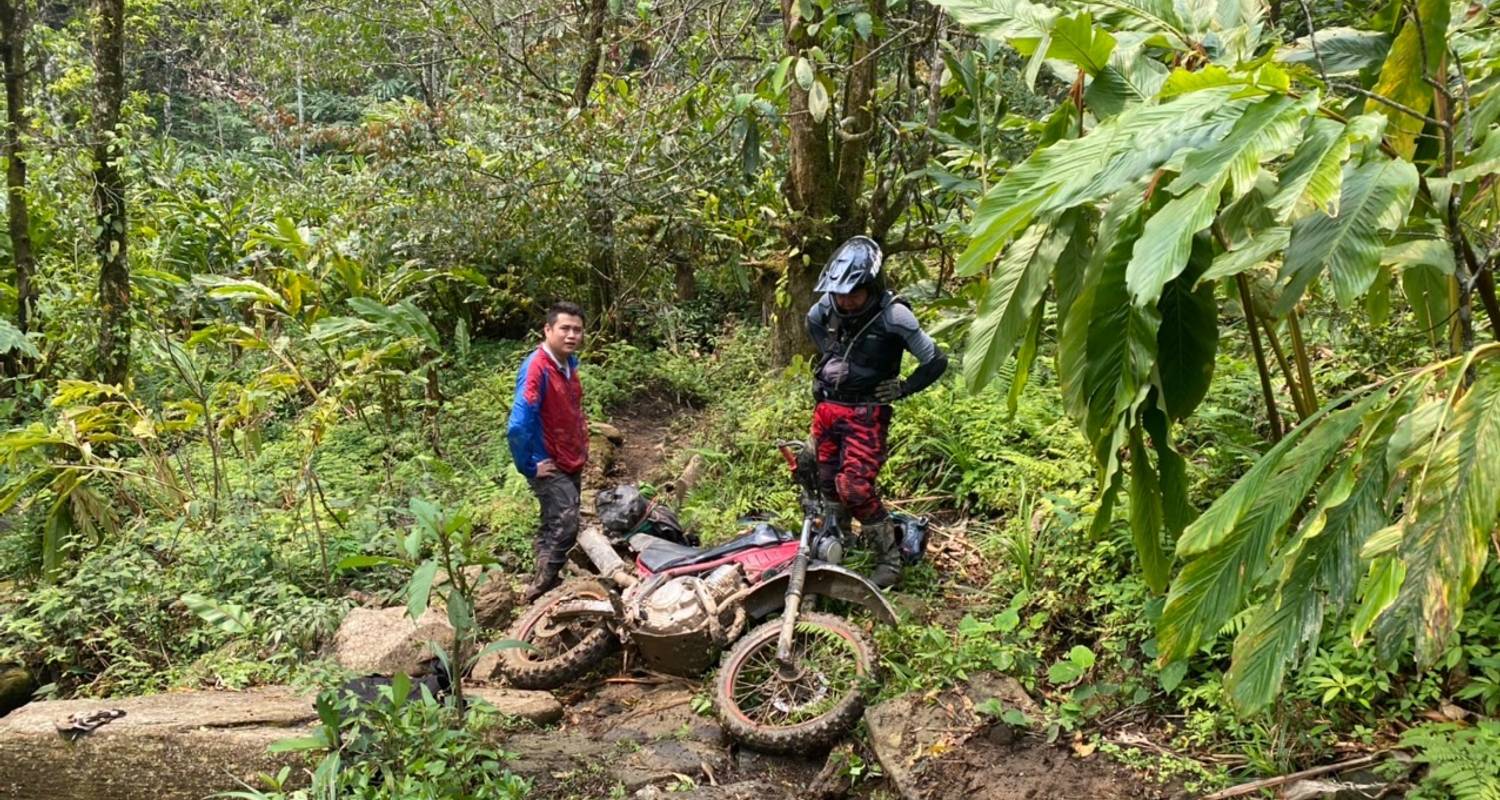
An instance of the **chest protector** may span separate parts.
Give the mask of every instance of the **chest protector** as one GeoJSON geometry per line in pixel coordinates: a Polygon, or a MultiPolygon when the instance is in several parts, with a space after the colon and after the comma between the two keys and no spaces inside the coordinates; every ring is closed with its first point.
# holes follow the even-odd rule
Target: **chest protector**
{"type": "Polygon", "coordinates": [[[883,381],[899,377],[905,342],[903,336],[888,324],[888,310],[895,303],[909,305],[904,300],[887,291],[864,313],[851,316],[830,312],[827,321],[827,343],[814,371],[816,399],[852,403],[875,403],[873,392],[876,386],[883,381]]]}

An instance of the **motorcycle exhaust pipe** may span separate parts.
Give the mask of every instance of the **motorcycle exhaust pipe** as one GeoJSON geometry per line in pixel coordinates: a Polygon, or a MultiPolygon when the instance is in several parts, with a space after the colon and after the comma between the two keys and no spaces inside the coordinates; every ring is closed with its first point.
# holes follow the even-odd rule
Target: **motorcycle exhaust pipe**
{"type": "Polygon", "coordinates": [[[586,527],[578,533],[577,543],[602,576],[623,588],[634,585],[638,580],[626,563],[615,551],[613,546],[596,525],[586,527]]]}

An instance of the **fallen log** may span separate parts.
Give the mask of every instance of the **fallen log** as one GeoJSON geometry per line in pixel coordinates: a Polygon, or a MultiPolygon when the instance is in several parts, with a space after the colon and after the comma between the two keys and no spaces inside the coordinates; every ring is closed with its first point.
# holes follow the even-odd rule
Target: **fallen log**
{"type": "Polygon", "coordinates": [[[303,728],[317,720],[310,698],[279,687],[239,692],[194,691],[141,697],[37,702],[26,705],[0,720],[0,797],[60,800],[198,800],[218,792],[257,785],[256,777],[297,761],[298,755],[269,755],[266,747],[279,740],[306,734],[303,728]],[[122,709],[126,714],[70,741],[57,728],[71,717],[107,709],[122,709]]]}

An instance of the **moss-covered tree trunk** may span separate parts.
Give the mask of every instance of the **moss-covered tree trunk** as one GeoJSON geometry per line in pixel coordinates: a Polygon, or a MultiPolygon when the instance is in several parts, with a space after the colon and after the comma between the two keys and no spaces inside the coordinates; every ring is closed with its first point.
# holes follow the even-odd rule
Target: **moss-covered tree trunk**
{"type": "Polygon", "coordinates": [[[130,354],[130,286],[127,256],[127,224],[125,186],[119,163],[124,145],[120,119],[124,90],[123,46],[124,0],[93,0],[95,90],[94,117],[94,176],[93,201],[97,224],[96,253],[100,267],[99,284],[100,333],[98,355],[98,370],[101,380],[107,383],[122,384],[127,380],[130,354]]]}
{"type": "Polygon", "coordinates": [[[25,157],[23,139],[29,127],[26,86],[27,68],[27,43],[32,15],[28,0],[0,0],[0,59],[3,63],[6,104],[6,127],[2,151],[7,161],[7,194],[8,228],[12,249],[17,297],[16,327],[24,333],[31,329],[36,302],[35,261],[30,234],[30,221],[27,200],[27,163],[25,157]]]}

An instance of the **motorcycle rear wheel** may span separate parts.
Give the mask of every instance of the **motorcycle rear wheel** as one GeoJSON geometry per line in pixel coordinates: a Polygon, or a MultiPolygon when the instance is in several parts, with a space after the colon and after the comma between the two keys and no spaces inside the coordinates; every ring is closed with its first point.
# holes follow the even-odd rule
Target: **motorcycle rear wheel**
{"type": "Polygon", "coordinates": [[[562,603],[576,599],[608,599],[611,590],[594,579],[571,579],[539,598],[511,625],[508,637],[531,645],[535,650],[516,648],[499,652],[499,669],[511,685],[523,689],[550,690],[576,680],[607,656],[618,641],[607,619],[578,619],[559,625],[552,624],[551,613],[562,603]]]}
{"type": "Polygon", "coordinates": [[[793,675],[784,675],[775,657],[782,620],[774,619],[745,634],[725,656],[714,681],[713,704],[723,727],[733,739],[757,750],[774,753],[806,752],[831,747],[853,730],[864,710],[867,688],[878,676],[878,660],[870,637],[841,617],[819,613],[800,614],[793,637],[793,658],[796,669],[793,675]]]}

